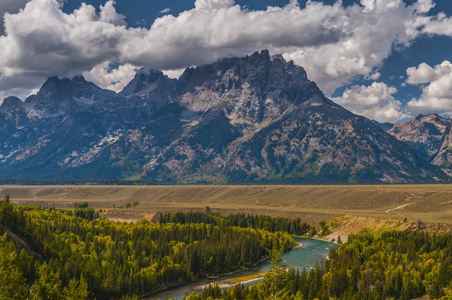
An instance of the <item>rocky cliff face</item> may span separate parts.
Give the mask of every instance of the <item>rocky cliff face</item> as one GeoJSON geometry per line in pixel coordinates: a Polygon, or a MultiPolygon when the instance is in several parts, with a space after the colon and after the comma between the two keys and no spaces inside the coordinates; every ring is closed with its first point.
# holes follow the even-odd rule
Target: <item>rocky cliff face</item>
{"type": "Polygon", "coordinates": [[[187,69],[178,80],[169,79],[157,70],[141,70],[123,91],[118,94],[103,90],[79,77],[72,79],[50,78],[36,95],[22,101],[12,97],[6,99],[0,108],[3,144],[0,148],[0,170],[3,178],[21,178],[146,179],[161,183],[321,183],[344,182],[418,182],[447,181],[448,177],[438,168],[428,163],[403,143],[387,134],[370,120],[353,114],[327,99],[313,82],[309,81],[303,68],[286,61],[279,55],[270,56],[267,50],[242,58],[228,58],[209,65],[187,69]]]}
{"type": "Polygon", "coordinates": [[[451,165],[452,161],[452,143],[451,120],[439,116],[435,114],[429,115],[420,115],[413,119],[404,123],[396,124],[390,129],[387,132],[408,145],[419,154],[434,165],[440,167],[444,172],[450,176],[452,176],[452,169],[451,165]]]}
{"type": "Polygon", "coordinates": [[[449,120],[434,114],[429,115],[420,115],[408,122],[396,124],[387,132],[398,139],[407,143],[416,151],[427,160],[432,160],[441,146],[444,135],[449,122],[449,120]]]}
{"type": "Polygon", "coordinates": [[[433,158],[432,163],[436,165],[441,166],[445,172],[451,176],[452,174],[452,121],[449,121],[444,133],[441,143],[440,147],[433,158]]]}

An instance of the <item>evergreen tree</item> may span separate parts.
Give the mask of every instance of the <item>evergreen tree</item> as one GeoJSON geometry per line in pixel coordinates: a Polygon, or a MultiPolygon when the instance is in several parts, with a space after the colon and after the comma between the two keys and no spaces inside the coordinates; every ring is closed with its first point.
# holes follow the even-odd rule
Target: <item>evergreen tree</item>
{"type": "Polygon", "coordinates": [[[12,243],[7,241],[7,233],[0,237],[0,298],[5,300],[24,299],[28,296],[28,291],[25,284],[25,279],[22,272],[18,266],[17,261],[17,254],[14,250],[14,247],[12,243]]]}
{"type": "Polygon", "coordinates": [[[51,268],[46,262],[39,267],[38,271],[39,279],[31,286],[30,293],[30,299],[35,300],[47,300],[60,299],[64,298],[63,290],[61,281],[59,278],[59,274],[54,272],[51,268]]]}
{"type": "Polygon", "coordinates": [[[279,248],[275,247],[269,251],[269,256],[271,264],[264,280],[264,284],[266,284],[268,288],[269,294],[270,299],[283,299],[285,294],[287,290],[287,286],[288,274],[287,265],[282,263],[283,259],[282,253],[282,249],[277,249],[279,248]]]}

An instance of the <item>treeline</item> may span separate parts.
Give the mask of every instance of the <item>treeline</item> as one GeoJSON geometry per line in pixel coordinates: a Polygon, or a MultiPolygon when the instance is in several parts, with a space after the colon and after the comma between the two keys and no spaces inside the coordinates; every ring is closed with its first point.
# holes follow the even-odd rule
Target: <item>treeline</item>
{"type": "MultiPolygon", "coordinates": [[[[1,209],[0,213],[3,226],[11,226],[11,230],[20,232],[28,246],[18,248],[8,240],[15,240],[6,233],[0,239],[0,291],[1,299],[116,299],[126,296],[149,294],[167,287],[212,275],[234,271],[241,267],[250,266],[267,257],[271,249],[280,248],[287,251],[295,245],[288,233],[271,233],[257,229],[205,224],[156,224],[143,221],[136,223],[127,223],[115,222],[104,219],[89,220],[61,210],[14,206],[5,199],[0,204],[1,209]],[[7,213],[19,216],[19,223],[4,217],[7,213]]],[[[84,204],[79,204],[75,210],[87,210],[84,204]]]]}
{"type": "Polygon", "coordinates": [[[74,217],[78,217],[91,221],[96,218],[98,218],[100,214],[99,212],[95,212],[94,208],[90,207],[88,202],[84,202],[80,203],[74,203],[74,208],[75,206],[74,213],[74,217]]]}
{"type": "Polygon", "coordinates": [[[347,244],[343,244],[337,249],[331,248],[328,259],[324,265],[318,265],[313,270],[299,272],[292,269],[286,272],[286,267],[282,265],[273,266],[263,282],[246,288],[241,285],[223,291],[215,287],[209,287],[199,296],[194,293],[184,298],[188,300],[223,299],[282,299],[307,300],[318,299],[322,300],[339,299],[400,299],[405,300],[418,298],[427,294],[430,299],[452,299],[452,235],[438,234],[431,234],[419,232],[400,232],[393,231],[384,233],[378,237],[367,232],[357,235],[350,235],[347,244]]]}
{"type": "Polygon", "coordinates": [[[111,179],[85,180],[79,179],[25,179],[14,179],[0,178],[0,185],[154,185],[155,183],[151,181],[147,180],[125,180],[117,179],[119,180],[111,179]]]}
{"type": "Polygon", "coordinates": [[[309,232],[310,227],[307,223],[302,222],[300,218],[294,219],[279,217],[274,218],[266,215],[253,215],[240,213],[236,214],[232,214],[222,217],[219,212],[211,212],[209,208],[207,207],[205,212],[181,212],[160,214],[159,222],[162,224],[171,223],[187,224],[196,223],[201,223],[210,224],[218,226],[236,226],[242,228],[249,228],[260,229],[272,232],[277,232],[279,231],[286,232],[292,235],[303,235],[309,232]]]}
{"type": "Polygon", "coordinates": [[[27,233],[26,228],[27,221],[25,215],[24,210],[15,210],[10,202],[10,196],[6,194],[0,203],[0,236],[6,231],[6,228],[11,228],[15,230],[19,234],[23,235],[27,233]]]}

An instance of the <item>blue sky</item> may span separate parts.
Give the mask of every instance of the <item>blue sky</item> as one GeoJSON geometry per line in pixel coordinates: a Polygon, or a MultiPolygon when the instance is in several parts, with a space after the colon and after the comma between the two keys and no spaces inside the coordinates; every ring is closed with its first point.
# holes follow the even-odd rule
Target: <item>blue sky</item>
{"type": "Polygon", "coordinates": [[[268,48],[272,54],[279,54],[305,68],[310,79],[315,81],[327,96],[354,112],[382,122],[397,122],[423,114],[436,113],[447,116],[452,115],[452,7],[449,0],[344,0],[340,2],[329,0],[320,1],[240,0],[89,0],[85,1],[73,0],[1,0],[0,5],[1,24],[0,36],[0,98],[15,95],[23,98],[37,90],[47,77],[83,75],[100,86],[118,91],[133,77],[135,71],[142,67],[161,69],[170,76],[177,77],[185,67],[210,63],[227,56],[241,56],[268,48]]]}

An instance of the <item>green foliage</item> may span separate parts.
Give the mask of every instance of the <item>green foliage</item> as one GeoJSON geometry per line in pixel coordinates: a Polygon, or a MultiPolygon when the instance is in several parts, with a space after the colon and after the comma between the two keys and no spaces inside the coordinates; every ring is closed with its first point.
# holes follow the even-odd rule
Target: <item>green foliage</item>
{"type": "MultiPolygon", "coordinates": [[[[418,298],[427,294],[433,299],[452,299],[452,292],[444,287],[452,287],[452,234],[446,234],[437,235],[418,232],[404,232],[390,231],[378,236],[365,232],[358,235],[350,235],[347,243],[343,244],[337,249],[330,248],[329,258],[324,265],[319,265],[308,271],[296,272],[292,269],[286,269],[280,265],[281,259],[272,249],[272,266],[265,280],[261,283],[240,290],[241,299],[318,299],[322,300],[337,299],[399,299],[404,300],[418,298]]],[[[219,299],[228,299],[229,290],[223,292],[219,299]]],[[[197,297],[191,296],[191,300],[205,299],[203,294],[197,297]]]]}
{"type": "Polygon", "coordinates": [[[314,228],[316,227],[312,227],[309,229],[309,233],[308,233],[310,237],[314,237],[317,233],[316,229],[314,228]]]}
{"type": "Polygon", "coordinates": [[[24,299],[28,296],[28,291],[25,284],[25,278],[19,264],[21,264],[12,242],[7,241],[7,233],[0,237],[0,298],[5,300],[24,299]]]}
{"type": "Polygon", "coordinates": [[[44,300],[59,299],[63,298],[63,292],[62,283],[59,277],[59,274],[54,272],[50,266],[45,262],[39,268],[38,273],[39,277],[31,287],[30,292],[31,299],[36,300],[44,300]]]}
{"type": "Polygon", "coordinates": [[[68,286],[64,288],[63,294],[64,294],[66,300],[84,300],[89,299],[88,297],[89,295],[87,282],[83,277],[79,280],[74,279],[70,279],[68,286]]]}
{"type": "MultiPolygon", "coordinates": [[[[0,299],[95,299],[131,299],[135,296],[142,296],[172,285],[179,284],[212,275],[233,271],[239,268],[252,265],[267,257],[273,246],[287,250],[295,245],[290,236],[284,233],[271,233],[257,229],[215,225],[202,223],[180,224],[155,224],[144,221],[136,223],[123,223],[91,218],[94,210],[81,204],[72,216],[65,211],[35,207],[16,207],[4,200],[0,206],[11,216],[18,216],[24,220],[23,236],[33,252],[28,255],[25,250],[18,250],[5,234],[0,241],[0,280],[9,283],[0,287],[0,299]]],[[[3,224],[9,224],[11,218],[1,218],[3,224]]]]}
{"type": "Polygon", "coordinates": [[[307,233],[310,227],[307,223],[302,222],[300,218],[294,219],[280,217],[272,218],[271,216],[261,215],[248,215],[240,213],[236,214],[231,214],[224,217],[220,216],[219,212],[211,212],[209,207],[207,206],[205,212],[181,212],[160,214],[160,224],[173,223],[185,224],[196,223],[202,223],[223,226],[235,226],[243,228],[247,228],[262,229],[271,232],[283,231],[293,235],[302,235],[307,233]]]}
{"type": "Polygon", "coordinates": [[[95,212],[94,208],[89,207],[89,203],[88,202],[84,202],[82,203],[74,203],[75,210],[74,211],[74,215],[75,217],[79,217],[90,221],[99,217],[100,212],[95,212]]]}
{"type": "Polygon", "coordinates": [[[276,299],[287,292],[287,285],[289,277],[290,272],[287,272],[287,265],[283,264],[282,250],[280,250],[273,248],[270,252],[270,259],[271,265],[263,283],[268,291],[269,296],[276,299]]]}
{"type": "Polygon", "coordinates": [[[30,294],[29,299],[36,300],[51,300],[55,299],[78,300],[87,300],[89,292],[86,280],[82,278],[81,280],[71,279],[67,287],[62,287],[63,285],[59,275],[53,271],[51,266],[44,262],[39,268],[38,273],[39,277],[30,288],[30,294]]]}
{"type": "Polygon", "coordinates": [[[0,178],[0,185],[44,185],[42,186],[49,185],[88,185],[86,184],[95,185],[152,185],[156,183],[148,180],[147,181],[139,180],[111,179],[97,179],[99,178],[89,180],[83,179],[56,179],[55,173],[52,177],[53,179],[23,179],[0,178]]]}
{"type": "Polygon", "coordinates": [[[77,210],[77,208],[80,209],[87,208],[89,207],[89,203],[88,202],[85,202],[81,203],[74,203],[74,206],[77,210]]]}
{"type": "Polygon", "coordinates": [[[319,233],[319,237],[322,237],[327,235],[331,233],[328,226],[325,221],[320,221],[319,224],[321,228],[321,232],[319,233]]]}
{"type": "Polygon", "coordinates": [[[134,204],[127,203],[125,207],[127,208],[134,207],[138,206],[139,205],[139,201],[135,201],[135,202],[132,203],[134,204]]]}
{"type": "Polygon", "coordinates": [[[76,208],[74,211],[74,216],[77,217],[78,217],[91,221],[94,219],[95,213],[95,212],[94,208],[86,207],[88,208],[76,208]]]}
{"type": "Polygon", "coordinates": [[[9,228],[13,228],[17,233],[25,233],[26,221],[23,209],[18,210],[13,210],[13,206],[10,202],[10,198],[9,195],[5,195],[5,196],[0,202],[0,235],[5,231],[5,227],[9,228]]]}

